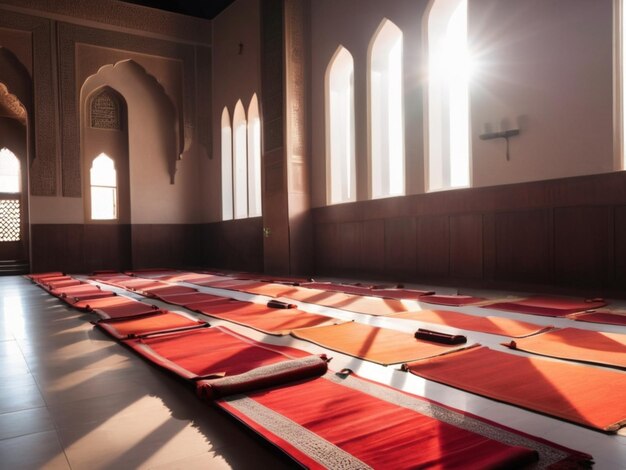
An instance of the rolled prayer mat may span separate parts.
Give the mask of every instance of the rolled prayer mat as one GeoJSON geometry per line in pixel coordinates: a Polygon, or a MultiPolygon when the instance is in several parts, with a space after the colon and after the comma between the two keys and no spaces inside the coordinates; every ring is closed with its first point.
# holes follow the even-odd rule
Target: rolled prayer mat
{"type": "Polygon", "coordinates": [[[462,335],[454,335],[420,328],[415,334],[415,338],[417,339],[429,341],[444,344],[449,344],[453,345],[460,344],[464,344],[467,342],[467,338],[462,335]]]}
{"type": "Polygon", "coordinates": [[[271,300],[267,302],[267,306],[271,308],[286,309],[290,309],[298,307],[294,304],[292,304],[276,300],[271,300]]]}
{"type": "Polygon", "coordinates": [[[327,364],[328,360],[325,355],[313,355],[301,359],[289,360],[256,368],[244,373],[221,378],[198,380],[196,389],[199,397],[209,400],[213,400],[227,396],[245,393],[298,381],[305,379],[318,377],[324,375],[328,369],[327,364]]]}

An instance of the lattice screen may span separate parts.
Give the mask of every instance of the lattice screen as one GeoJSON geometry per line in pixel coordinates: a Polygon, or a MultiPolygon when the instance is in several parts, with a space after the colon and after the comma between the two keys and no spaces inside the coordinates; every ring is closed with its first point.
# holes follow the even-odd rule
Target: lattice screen
{"type": "Polygon", "coordinates": [[[20,241],[20,200],[17,199],[13,200],[0,200],[0,242],[7,241],[20,241]]]}

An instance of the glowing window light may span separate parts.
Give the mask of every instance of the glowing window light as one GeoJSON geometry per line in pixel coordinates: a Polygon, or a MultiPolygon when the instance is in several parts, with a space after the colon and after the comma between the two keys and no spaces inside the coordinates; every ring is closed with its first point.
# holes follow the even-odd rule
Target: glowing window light
{"type": "Polygon", "coordinates": [[[328,167],[330,184],[329,185],[329,203],[333,204],[356,200],[355,169],[355,140],[354,117],[354,64],[352,55],[344,48],[340,47],[331,60],[326,75],[327,111],[328,167]]]}
{"type": "Polygon", "coordinates": [[[91,216],[92,220],[113,220],[117,218],[117,177],[114,163],[112,159],[103,153],[94,159],[90,172],[91,194],[91,216]]]}
{"type": "Polygon", "coordinates": [[[252,217],[262,216],[261,172],[261,127],[257,97],[254,93],[248,108],[248,172],[248,215],[252,217]]]}
{"type": "Polygon", "coordinates": [[[246,218],[248,214],[248,194],[247,167],[247,125],[244,108],[240,100],[235,107],[233,118],[233,177],[234,199],[234,219],[246,218]]]}
{"type": "Polygon", "coordinates": [[[428,22],[429,65],[428,122],[429,127],[428,172],[428,190],[436,190],[470,186],[469,119],[469,83],[472,65],[467,45],[467,0],[437,0],[432,7],[428,22]]]}
{"type": "Polygon", "coordinates": [[[405,194],[404,145],[403,90],[403,70],[402,66],[403,54],[403,36],[401,30],[389,20],[384,20],[375,37],[370,49],[370,133],[372,198],[378,198],[405,194]]]}
{"type": "Polygon", "coordinates": [[[221,167],[222,207],[222,220],[229,220],[233,218],[233,185],[232,162],[232,131],[230,123],[230,116],[227,108],[225,107],[222,112],[221,125],[221,167]]]}
{"type": "Polygon", "coordinates": [[[20,163],[15,154],[6,148],[2,148],[0,151],[0,193],[19,193],[21,190],[21,178],[20,163]]]}

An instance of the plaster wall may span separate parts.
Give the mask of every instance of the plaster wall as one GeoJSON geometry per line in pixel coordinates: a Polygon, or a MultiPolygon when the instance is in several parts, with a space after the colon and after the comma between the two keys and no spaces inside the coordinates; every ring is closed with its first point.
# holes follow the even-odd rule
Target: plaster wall
{"type": "MultiPolygon", "coordinates": [[[[470,116],[472,186],[479,187],[610,172],[615,169],[613,150],[613,61],[612,0],[563,0],[468,0],[468,39],[477,64],[471,87],[470,116]],[[519,127],[522,133],[510,140],[510,160],[506,161],[504,140],[481,141],[478,136],[487,130],[496,131],[519,127]]],[[[357,200],[368,199],[367,50],[372,36],[383,18],[391,20],[402,30],[404,37],[404,109],[407,194],[423,193],[425,189],[424,100],[427,54],[424,42],[424,17],[429,5],[428,0],[383,2],[372,0],[317,0],[311,3],[311,84],[312,206],[326,206],[326,154],[324,78],[327,66],[337,48],[342,45],[353,55],[355,71],[355,117],[357,200]]]]}
{"type": "Polygon", "coordinates": [[[232,118],[237,101],[241,100],[247,114],[250,101],[255,93],[261,104],[260,89],[260,0],[237,0],[213,20],[213,46],[212,121],[212,151],[210,159],[203,159],[201,164],[202,168],[201,195],[204,222],[221,221],[221,118],[224,107],[228,108],[232,125],[232,118]]]}

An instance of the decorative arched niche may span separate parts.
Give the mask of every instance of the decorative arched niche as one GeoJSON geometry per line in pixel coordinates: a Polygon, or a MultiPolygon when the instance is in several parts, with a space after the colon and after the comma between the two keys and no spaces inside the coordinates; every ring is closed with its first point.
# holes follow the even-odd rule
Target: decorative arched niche
{"type": "Polygon", "coordinates": [[[85,218],[89,222],[130,223],[130,193],[128,119],[126,100],[119,92],[109,86],[103,86],[92,91],[83,102],[81,108],[81,122],[83,181],[83,192],[85,204],[85,218]]]}
{"type": "MultiPolygon", "coordinates": [[[[85,80],[81,90],[81,130],[91,125],[85,118],[87,110],[87,100],[96,89],[107,86],[114,90],[125,99],[127,114],[126,123],[129,142],[129,164],[131,174],[144,175],[152,180],[154,184],[162,184],[165,174],[170,184],[174,184],[178,161],[183,151],[184,141],[181,134],[179,112],[161,84],[140,65],[133,60],[125,60],[101,67],[98,72],[85,80]]],[[[106,100],[106,94],[100,98],[106,100]]],[[[82,143],[86,143],[83,136],[82,143]]],[[[84,149],[82,153],[84,161],[84,149]]]]}
{"type": "Polygon", "coordinates": [[[3,218],[0,237],[0,260],[17,260],[24,264],[28,263],[29,253],[28,226],[29,222],[28,205],[28,177],[29,163],[34,156],[35,150],[32,127],[32,83],[28,71],[12,52],[0,46],[0,153],[2,153],[0,167],[0,204],[2,211],[7,217],[3,218]]]}

